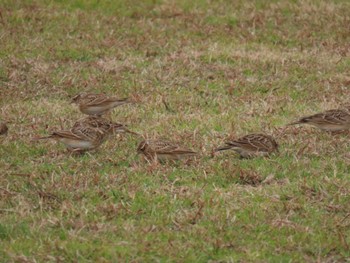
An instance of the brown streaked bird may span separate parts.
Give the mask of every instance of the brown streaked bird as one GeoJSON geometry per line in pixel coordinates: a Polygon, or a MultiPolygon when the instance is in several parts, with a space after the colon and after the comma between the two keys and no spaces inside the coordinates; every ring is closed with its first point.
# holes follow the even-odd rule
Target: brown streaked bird
{"type": "Polygon", "coordinates": [[[129,98],[125,98],[121,99],[114,97],[108,97],[107,95],[103,94],[81,93],[72,98],[74,99],[70,102],[77,104],[81,112],[88,115],[96,115],[100,116],[106,113],[110,110],[116,107],[124,104],[131,103],[130,99],[129,98]]]}
{"type": "Polygon", "coordinates": [[[314,126],[324,131],[335,132],[350,129],[350,115],[346,110],[338,109],[332,109],[334,110],[330,110],[320,113],[309,116],[304,117],[295,122],[293,122],[287,125],[308,124],[314,126]]]}
{"type": "Polygon", "coordinates": [[[33,140],[49,139],[53,139],[62,143],[65,144],[68,150],[75,151],[81,151],[79,152],[85,151],[92,150],[98,147],[107,139],[108,133],[101,130],[96,129],[89,127],[84,127],[81,126],[73,128],[70,130],[54,131],[51,135],[44,137],[36,138],[33,140]]]}
{"type": "Polygon", "coordinates": [[[267,156],[276,151],[278,151],[278,144],[272,136],[263,134],[251,134],[244,136],[235,140],[230,140],[225,142],[225,146],[220,147],[215,150],[216,152],[219,151],[227,150],[231,149],[238,153],[243,158],[251,158],[261,156],[267,156]]]}
{"type": "Polygon", "coordinates": [[[173,160],[177,160],[198,155],[198,153],[190,149],[182,147],[176,144],[169,141],[163,140],[144,140],[138,144],[137,153],[142,153],[147,161],[155,161],[159,160],[160,161],[173,160]]]}
{"type": "Polygon", "coordinates": [[[0,135],[7,135],[8,131],[8,127],[7,127],[6,123],[0,123],[0,135]]]}
{"type": "Polygon", "coordinates": [[[106,133],[128,133],[136,135],[140,135],[137,133],[129,130],[126,125],[118,123],[112,122],[110,120],[97,116],[88,116],[77,121],[73,126],[73,128],[84,127],[89,127],[100,131],[106,133]]]}

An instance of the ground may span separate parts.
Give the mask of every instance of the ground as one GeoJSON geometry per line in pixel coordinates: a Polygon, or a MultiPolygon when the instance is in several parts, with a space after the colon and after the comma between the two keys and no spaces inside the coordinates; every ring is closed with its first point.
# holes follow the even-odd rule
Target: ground
{"type": "Polygon", "coordinates": [[[350,260],[350,176],[349,133],[333,135],[305,126],[285,126],[300,117],[349,104],[350,86],[350,2],[346,0],[269,1],[141,0],[116,1],[80,0],[40,1],[0,0],[0,119],[8,121],[9,134],[0,138],[0,261],[7,262],[124,262],[237,262],[344,262],[350,260]],[[63,145],[50,141],[32,142],[34,136],[45,136],[51,131],[69,127],[83,115],[69,100],[82,91],[105,93],[122,97],[132,97],[137,103],[117,108],[108,117],[129,125],[130,129],[150,138],[166,138],[201,152],[196,160],[150,165],[137,155],[136,148],[140,139],[131,135],[114,136],[98,150],[84,155],[68,154],[63,145]],[[253,132],[263,132],[275,136],[280,146],[279,152],[269,158],[241,159],[233,152],[227,151],[213,156],[211,151],[229,137],[238,137],[253,132]]]}

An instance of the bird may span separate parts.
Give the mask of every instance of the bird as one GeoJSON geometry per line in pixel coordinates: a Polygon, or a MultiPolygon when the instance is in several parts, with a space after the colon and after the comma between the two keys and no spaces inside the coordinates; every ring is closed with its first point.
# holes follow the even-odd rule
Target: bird
{"type": "Polygon", "coordinates": [[[331,132],[335,132],[350,129],[350,115],[347,110],[337,109],[332,109],[334,110],[329,110],[309,116],[304,117],[296,121],[289,124],[287,125],[308,124],[314,126],[324,131],[331,132]]]}
{"type": "Polygon", "coordinates": [[[179,160],[184,158],[198,155],[198,153],[190,149],[181,147],[175,143],[165,140],[144,140],[139,143],[137,148],[137,152],[144,155],[145,159],[148,161],[153,161],[157,162],[157,160],[163,162],[167,160],[179,160]]]}
{"type": "Polygon", "coordinates": [[[225,145],[215,149],[215,152],[232,149],[236,152],[243,158],[251,158],[261,156],[267,156],[276,151],[278,151],[278,144],[272,136],[260,133],[253,133],[242,137],[235,140],[229,140],[225,142],[225,145]]]}
{"type": "Polygon", "coordinates": [[[100,131],[106,133],[128,133],[138,135],[140,135],[137,133],[129,130],[126,125],[119,123],[113,122],[107,119],[97,116],[92,115],[81,119],[75,122],[73,126],[73,128],[84,127],[89,127],[100,131]]]}
{"type": "Polygon", "coordinates": [[[53,139],[62,143],[71,151],[76,152],[82,152],[91,150],[95,149],[101,145],[106,139],[109,133],[104,131],[85,126],[76,126],[69,130],[54,131],[48,136],[33,139],[36,140],[49,139],[53,139]]]}
{"type": "Polygon", "coordinates": [[[124,98],[120,99],[115,97],[110,97],[104,94],[99,94],[87,93],[83,92],[73,97],[71,103],[74,103],[78,105],[80,111],[85,114],[90,115],[96,115],[100,116],[106,113],[112,109],[118,106],[126,104],[131,102],[129,98],[124,98]]]}
{"type": "Polygon", "coordinates": [[[0,123],[0,135],[7,135],[8,131],[8,127],[7,127],[6,123],[0,123]]]}
{"type": "Polygon", "coordinates": [[[54,139],[65,144],[69,151],[81,152],[95,149],[98,147],[108,139],[109,135],[119,133],[123,133],[125,132],[138,135],[138,133],[133,132],[128,129],[125,125],[119,123],[115,123],[104,118],[96,116],[89,116],[79,120],[74,123],[73,127],[69,130],[55,131],[51,135],[44,137],[35,138],[34,140],[48,139],[54,139]]]}

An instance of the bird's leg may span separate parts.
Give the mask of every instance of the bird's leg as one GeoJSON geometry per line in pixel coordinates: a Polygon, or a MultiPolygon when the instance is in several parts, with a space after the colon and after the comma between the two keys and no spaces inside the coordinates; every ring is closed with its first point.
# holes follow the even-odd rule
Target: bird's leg
{"type": "Polygon", "coordinates": [[[82,155],[85,151],[85,150],[80,148],[76,148],[72,150],[71,151],[72,156],[73,155],[77,154],[78,155],[82,155]]]}
{"type": "Polygon", "coordinates": [[[158,164],[158,159],[157,154],[154,154],[153,159],[153,164],[156,165],[158,164]]]}
{"type": "Polygon", "coordinates": [[[145,158],[147,161],[149,165],[148,168],[149,171],[152,172],[157,168],[158,164],[158,162],[156,156],[150,156],[146,157],[145,155],[145,158]]]}

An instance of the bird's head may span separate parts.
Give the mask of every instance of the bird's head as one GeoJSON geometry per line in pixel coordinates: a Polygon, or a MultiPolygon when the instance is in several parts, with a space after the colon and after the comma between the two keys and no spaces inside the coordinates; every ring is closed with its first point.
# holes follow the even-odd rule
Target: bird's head
{"type": "Polygon", "coordinates": [[[76,95],[71,99],[71,103],[79,103],[82,98],[87,94],[83,92],[84,93],[80,93],[76,95]]]}
{"type": "Polygon", "coordinates": [[[146,149],[148,145],[147,141],[145,140],[144,140],[140,142],[137,148],[137,153],[143,153],[146,149]]]}

